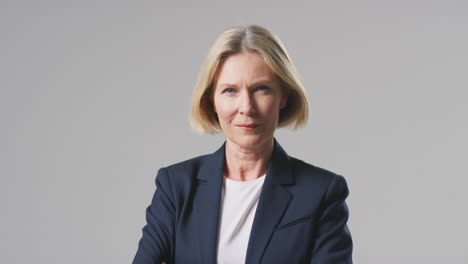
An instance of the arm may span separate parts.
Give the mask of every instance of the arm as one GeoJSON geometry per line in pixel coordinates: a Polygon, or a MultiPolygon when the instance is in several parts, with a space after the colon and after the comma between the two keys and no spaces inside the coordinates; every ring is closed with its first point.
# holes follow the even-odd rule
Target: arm
{"type": "Polygon", "coordinates": [[[138,246],[137,252],[133,261],[133,264],[158,264],[164,261],[170,264],[174,245],[174,231],[175,209],[169,177],[167,170],[168,169],[162,168],[158,171],[156,178],[156,189],[151,203],[146,210],[146,219],[147,223],[142,230],[143,234],[138,246]]]}
{"type": "Polygon", "coordinates": [[[349,193],[348,187],[344,177],[338,175],[332,179],[329,185],[325,199],[322,213],[317,230],[317,235],[315,239],[315,243],[313,249],[311,263],[315,263],[352,264],[352,250],[353,248],[351,235],[346,223],[349,216],[349,212],[345,200],[349,193]]]}

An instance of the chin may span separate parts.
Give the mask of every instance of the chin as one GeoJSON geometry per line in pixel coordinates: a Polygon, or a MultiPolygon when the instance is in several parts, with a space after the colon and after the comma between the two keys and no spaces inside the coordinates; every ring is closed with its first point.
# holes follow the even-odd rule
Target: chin
{"type": "Polygon", "coordinates": [[[247,134],[243,135],[238,135],[230,140],[244,148],[249,149],[256,148],[262,145],[272,137],[270,136],[259,134],[247,134]]]}

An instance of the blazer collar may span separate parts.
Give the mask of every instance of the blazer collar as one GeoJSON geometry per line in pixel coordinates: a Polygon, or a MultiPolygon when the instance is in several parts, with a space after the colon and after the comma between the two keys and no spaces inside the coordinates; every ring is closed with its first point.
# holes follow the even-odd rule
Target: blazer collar
{"type": "MultiPolygon", "coordinates": [[[[272,155],[268,165],[267,174],[263,185],[254,219],[247,250],[246,263],[259,263],[267,246],[271,236],[274,230],[279,223],[292,198],[292,194],[282,185],[294,184],[295,180],[289,164],[289,156],[274,138],[274,147],[272,155]]],[[[225,159],[225,148],[226,142],[214,153],[206,156],[205,162],[201,165],[197,178],[199,182],[193,204],[198,226],[197,233],[199,250],[201,259],[201,263],[216,263],[220,201],[223,178],[223,171],[225,159]]]]}
{"type": "MultiPolygon", "coordinates": [[[[274,146],[272,156],[267,169],[267,175],[272,175],[273,181],[279,184],[294,184],[294,178],[292,173],[290,173],[289,160],[289,156],[276,139],[274,137],[274,146]],[[282,172],[282,174],[278,173],[270,173],[274,171],[282,172]]],[[[219,180],[219,175],[213,174],[213,172],[224,168],[225,156],[225,150],[226,142],[224,142],[222,146],[212,154],[206,156],[206,162],[202,165],[200,173],[197,175],[197,179],[202,181],[219,180]]]]}

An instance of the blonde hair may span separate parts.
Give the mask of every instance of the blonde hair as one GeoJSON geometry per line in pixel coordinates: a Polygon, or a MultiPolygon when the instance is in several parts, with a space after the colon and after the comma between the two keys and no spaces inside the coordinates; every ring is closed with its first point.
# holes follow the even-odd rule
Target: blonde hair
{"type": "Polygon", "coordinates": [[[278,127],[283,127],[290,126],[295,129],[306,125],[308,118],[308,102],[304,88],[298,73],[281,41],[271,32],[262,26],[256,25],[242,25],[233,27],[223,32],[216,38],[202,64],[195,87],[192,98],[191,123],[192,127],[198,132],[211,134],[221,132],[221,128],[216,114],[214,110],[211,98],[214,81],[218,68],[222,60],[232,55],[244,52],[255,52],[262,56],[264,61],[269,67],[279,78],[283,91],[288,95],[287,104],[280,112],[279,116],[278,127]]]}

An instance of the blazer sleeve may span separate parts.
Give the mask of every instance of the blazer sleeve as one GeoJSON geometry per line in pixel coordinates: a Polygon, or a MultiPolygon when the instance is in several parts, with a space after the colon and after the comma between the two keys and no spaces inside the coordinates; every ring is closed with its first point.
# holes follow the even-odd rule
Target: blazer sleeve
{"type": "Polygon", "coordinates": [[[353,245],[351,235],[347,225],[347,221],[349,216],[349,212],[345,200],[349,193],[346,181],[343,176],[337,175],[330,182],[324,202],[323,210],[319,222],[317,229],[317,235],[315,239],[315,243],[313,249],[311,263],[331,263],[336,264],[347,263],[352,263],[352,253],[353,245]]]}
{"type": "Polygon", "coordinates": [[[159,264],[164,262],[168,263],[172,262],[171,258],[174,246],[174,232],[175,206],[168,173],[167,168],[160,168],[155,179],[156,186],[156,190],[153,196],[151,204],[146,208],[146,224],[143,228],[142,233],[142,237],[139,242],[137,251],[132,264],[159,264]]]}

